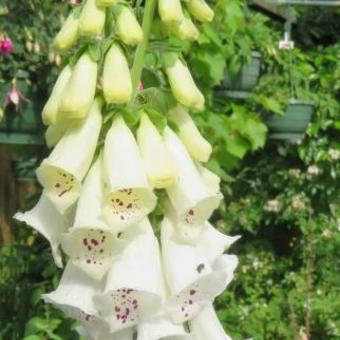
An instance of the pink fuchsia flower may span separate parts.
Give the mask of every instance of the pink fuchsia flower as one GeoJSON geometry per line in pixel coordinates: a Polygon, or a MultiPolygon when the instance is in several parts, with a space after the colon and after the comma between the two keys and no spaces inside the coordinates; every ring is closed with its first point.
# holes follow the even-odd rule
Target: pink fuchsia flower
{"type": "Polygon", "coordinates": [[[71,4],[79,4],[83,1],[81,0],[69,0],[68,2],[71,4]]]}
{"type": "Polygon", "coordinates": [[[14,51],[14,47],[12,42],[10,38],[3,38],[1,39],[0,40],[0,54],[4,54],[11,53],[14,51]]]}
{"type": "Polygon", "coordinates": [[[15,81],[13,81],[13,84],[11,90],[6,94],[5,101],[5,106],[11,105],[11,104],[15,106],[17,108],[22,100],[28,101],[17,87],[15,81]]]}

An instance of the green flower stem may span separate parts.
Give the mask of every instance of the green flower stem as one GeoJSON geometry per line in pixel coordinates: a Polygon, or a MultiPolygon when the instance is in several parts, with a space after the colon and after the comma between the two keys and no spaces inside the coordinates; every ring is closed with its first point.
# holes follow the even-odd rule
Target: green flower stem
{"type": "Polygon", "coordinates": [[[134,91],[132,98],[134,99],[137,91],[137,87],[140,81],[144,63],[145,55],[146,50],[149,38],[151,27],[152,24],[157,0],[146,0],[146,5],[145,5],[143,21],[142,27],[143,31],[143,40],[137,47],[133,65],[132,70],[132,82],[134,91]]]}

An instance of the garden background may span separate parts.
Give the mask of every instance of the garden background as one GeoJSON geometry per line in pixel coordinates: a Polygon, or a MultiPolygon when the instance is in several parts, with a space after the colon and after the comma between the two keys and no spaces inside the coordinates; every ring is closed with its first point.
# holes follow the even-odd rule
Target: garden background
{"type": "MultiPolygon", "coordinates": [[[[185,43],[170,36],[190,61],[192,73],[207,99],[207,110],[193,116],[204,134],[214,147],[213,157],[208,166],[222,178],[222,191],[226,198],[212,219],[216,226],[226,233],[243,235],[230,251],[239,256],[240,262],[234,281],[216,301],[219,318],[233,339],[340,339],[340,276],[339,272],[340,220],[339,166],[340,156],[340,10],[335,7],[297,6],[291,15],[287,6],[279,7],[293,21],[291,36],[295,43],[294,50],[278,49],[285,27],[288,32],[290,27],[276,14],[266,15],[241,0],[216,0],[210,4],[215,7],[216,16],[212,24],[202,24],[200,39],[194,43],[185,43]],[[313,104],[313,113],[305,135],[287,130],[278,135],[271,123],[272,115],[284,117],[292,98],[313,104]],[[246,83],[246,68],[252,79],[259,77],[255,87],[246,83]]],[[[40,295],[55,288],[61,272],[55,267],[46,241],[31,229],[14,223],[11,217],[17,209],[25,210],[33,206],[39,194],[39,188],[34,178],[34,169],[48,151],[42,143],[44,129],[39,123],[40,109],[47,98],[63,59],[51,49],[51,41],[65,18],[69,4],[59,1],[36,0],[14,1],[0,0],[0,39],[12,39],[13,52],[0,54],[0,97],[3,115],[0,125],[0,178],[0,339],[77,339],[73,323],[51,306],[42,303],[40,295]],[[22,95],[17,107],[8,94],[14,86],[22,95]]],[[[142,75],[145,88],[162,81],[157,72],[157,49],[151,46],[147,57],[148,67],[142,75]]],[[[156,38],[164,33],[159,25],[155,24],[153,33],[156,38]]]]}

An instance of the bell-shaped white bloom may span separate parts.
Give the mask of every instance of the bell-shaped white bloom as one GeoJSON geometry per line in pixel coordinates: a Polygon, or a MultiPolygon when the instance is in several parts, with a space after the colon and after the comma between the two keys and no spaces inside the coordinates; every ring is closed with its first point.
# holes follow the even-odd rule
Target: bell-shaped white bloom
{"type": "Polygon", "coordinates": [[[180,336],[184,339],[188,340],[188,333],[184,329],[182,325],[175,324],[170,320],[166,318],[162,317],[158,317],[148,321],[143,322],[138,325],[137,332],[137,340],[147,340],[170,339],[174,339],[180,336]]]}
{"type": "Polygon", "coordinates": [[[80,268],[90,276],[98,280],[102,279],[111,266],[113,258],[113,247],[115,239],[109,227],[101,220],[101,213],[103,198],[103,183],[101,169],[101,159],[99,158],[91,168],[85,180],[80,194],[73,226],[62,238],[62,248],[71,258],[72,263],[80,268]]]}
{"type": "Polygon", "coordinates": [[[130,101],[132,94],[132,83],[131,76],[128,63],[124,54],[124,53],[118,44],[112,44],[112,45],[106,55],[105,58],[103,73],[103,79],[102,83],[104,96],[107,103],[125,103],[130,101]]]}
{"type": "Polygon", "coordinates": [[[228,249],[231,245],[237,241],[240,237],[239,235],[233,236],[229,236],[222,233],[212,226],[209,222],[205,222],[206,226],[204,229],[197,242],[197,246],[200,250],[207,258],[211,264],[228,249]]]}
{"type": "Polygon", "coordinates": [[[197,87],[187,66],[178,58],[172,66],[166,68],[166,72],[171,88],[173,94],[177,101],[187,107],[197,110],[201,110],[204,108],[204,104],[205,100],[203,95],[197,87]]]}
{"type": "Polygon", "coordinates": [[[172,296],[168,300],[165,307],[175,323],[181,323],[191,319],[208,303],[214,300],[215,296],[221,293],[230,280],[230,270],[224,269],[220,262],[215,261],[213,266],[210,265],[208,260],[200,250],[199,248],[193,245],[182,243],[176,240],[174,224],[168,217],[165,217],[161,226],[161,238],[163,267],[166,280],[172,296]]]}
{"type": "Polygon", "coordinates": [[[190,13],[191,14],[198,20],[202,22],[210,22],[213,20],[214,16],[214,12],[207,4],[204,0],[190,0],[186,2],[187,7],[190,13]]]}
{"type": "Polygon", "coordinates": [[[97,5],[97,6],[102,7],[110,7],[116,5],[118,2],[118,0],[98,0],[96,1],[97,5]]]}
{"type": "Polygon", "coordinates": [[[65,232],[68,226],[67,219],[58,212],[50,200],[44,195],[42,195],[39,200],[35,207],[31,210],[24,213],[19,212],[14,215],[14,218],[19,221],[24,222],[33,228],[40,233],[47,239],[50,244],[52,252],[53,257],[55,262],[58,267],[62,267],[62,260],[59,247],[60,245],[60,238],[62,233],[65,232]]]}
{"type": "Polygon", "coordinates": [[[222,197],[222,194],[211,192],[202,179],[198,170],[188,153],[185,147],[173,131],[166,127],[164,134],[164,141],[174,161],[178,171],[179,181],[174,185],[167,188],[169,198],[177,216],[178,222],[179,233],[182,238],[187,241],[193,241],[198,238],[204,226],[203,222],[209,218],[213,211],[217,208],[222,197]]]}
{"type": "Polygon", "coordinates": [[[196,165],[203,180],[211,192],[220,192],[220,186],[221,178],[213,172],[208,169],[209,168],[204,167],[198,162],[196,162],[196,165]]]}
{"type": "Polygon", "coordinates": [[[173,28],[174,33],[180,38],[184,40],[193,41],[197,40],[199,37],[199,32],[197,28],[194,24],[189,16],[184,16],[183,20],[177,25],[174,25],[173,28]]]}
{"type": "Polygon", "coordinates": [[[105,22],[106,15],[105,14],[105,9],[97,5],[96,0],[87,0],[82,10],[79,21],[79,34],[87,36],[95,36],[101,34],[103,30],[105,22]]]}
{"type": "Polygon", "coordinates": [[[122,250],[117,255],[114,260],[112,267],[108,275],[104,294],[99,295],[94,298],[96,305],[99,310],[102,317],[110,324],[110,332],[133,326],[157,313],[159,307],[161,303],[163,286],[164,285],[162,276],[158,243],[148,219],[145,219],[136,226],[130,228],[120,236],[121,241],[125,243],[122,250]]]}
{"type": "Polygon", "coordinates": [[[195,340],[204,340],[208,339],[219,340],[232,340],[225,332],[222,325],[218,319],[215,311],[212,304],[209,304],[203,308],[190,322],[190,326],[191,332],[195,340]]]}
{"type": "Polygon", "coordinates": [[[98,281],[91,278],[76,266],[69,262],[65,269],[58,287],[55,291],[42,296],[45,302],[53,304],[70,317],[78,321],[83,328],[88,332],[91,337],[96,338],[103,328],[105,328],[105,322],[98,317],[96,309],[93,302],[93,297],[102,291],[104,285],[104,281],[98,281]]]}
{"type": "Polygon", "coordinates": [[[169,24],[173,24],[180,23],[183,19],[184,17],[180,0],[158,0],[158,6],[159,14],[161,18],[162,21],[169,24]]]}
{"type": "Polygon", "coordinates": [[[59,211],[63,213],[77,200],[80,192],[81,183],[91,164],[95,150],[101,127],[102,120],[101,113],[101,102],[97,98],[94,102],[86,119],[80,126],[75,129],[68,130],[55,147],[47,159],[45,159],[37,170],[37,176],[39,181],[44,188],[44,193],[54,204],[59,211]]]}
{"type": "Polygon", "coordinates": [[[105,325],[99,324],[100,329],[96,330],[86,328],[82,326],[77,326],[76,330],[80,336],[84,337],[87,340],[133,340],[134,338],[134,328],[132,327],[125,329],[116,332],[110,333],[109,329],[105,325]],[[91,334],[95,334],[95,337],[91,336],[91,334]]]}
{"type": "Polygon", "coordinates": [[[156,198],[148,182],[144,167],[137,144],[132,133],[125,123],[122,117],[118,116],[114,121],[112,126],[108,132],[106,137],[104,149],[104,167],[106,178],[107,191],[108,193],[104,203],[103,214],[109,225],[112,228],[117,232],[121,231],[127,227],[140,221],[154,209],[156,202],[156,198]]]}
{"type": "Polygon", "coordinates": [[[55,48],[59,51],[63,51],[67,50],[73,46],[77,41],[79,34],[78,35],[79,20],[78,16],[77,16],[75,11],[73,11],[68,17],[64,23],[61,29],[58,33],[54,40],[53,44],[55,48]]]}
{"type": "Polygon", "coordinates": [[[183,107],[178,104],[174,109],[170,110],[168,114],[169,118],[175,122],[178,127],[178,135],[181,140],[186,147],[192,158],[198,161],[205,162],[209,160],[212,151],[212,147],[208,141],[202,136],[191,117],[183,107]]]}
{"type": "Polygon", "coordinates": [[[126,6],[122,6],[116,20],[116,30],[118,35],[122,41],[126,44],[130,45],[134,45],[140,43],[143,39],[143,31],[136,18],[133,12],[126,6]]]}
{"type": "Polygon", "coordinates": [[[55,84],[51,94],[43,109],[42,114],[42,120],[45,125],[49,125],[57,123],[57,116],[59,109],[60,103],[65,89],[72,75],[72,69],[68,64],[62,71],[59,76],[55,84]]]}
{"type": "Polygon", "coordinates": [[[137,131],[137,141],[150,183],[156,188],[166,188],[175,183],[177,179],[177,172],[168,150],[166,148],[163,141],[163,138],[150,120],[148,116],[144,113],[141,118],[139,127],[137,131]]]}
{"type": "Polygon", "coordinates": [[[65,120],[76,120],[83,119],[87,114],[93,101],[95,95],[97,79],[97,70],[98,66],[97,63],[92,60],[88,53],[84,53],[80,58],[73,69],[71,77],[68,82],[63,91],[61,97],[58,115],[58,120],[62,121],[65,120]]]}

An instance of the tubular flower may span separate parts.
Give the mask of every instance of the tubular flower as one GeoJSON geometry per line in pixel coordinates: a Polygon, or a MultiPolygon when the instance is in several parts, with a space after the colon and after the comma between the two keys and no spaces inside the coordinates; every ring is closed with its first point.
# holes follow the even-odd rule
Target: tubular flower
{"type": "Polygon", "coordinates": [[[208,141],[202,136],[191,117],[182,106],[178,105],[170,111],[169,111],[168,115],[177,125],[179,130],[178,135],[181,140],[186,147],[191,156],[196,160],[202,162],[208,161],[212,152],[212,147],[208,141]]]}
{"type": "Polygon", "coordinates": [[[202,22],[210,22],[213,20],[214,16],[214,12],[207,4],[204,0],[189,0],[187,3],[187,7],[190,13],[198,20],[202,22]]]}
{"type": "Polygon", "coordinates": [[[220,181],[221,181],[220,177],[208,169],[204,167],[198,162],[196,162],[196,165],[202,178],[204,182],[211,192],[215,192],[216,193],[220,192],[220,181]]]}
{"type": "Polygon", "coordinates": [[[97,5],[97,6],[102,7],[110,7],[116,5],[118,2],[118,0],[98,0],[96,1],[97,5]]]}
{"type": "Polygon", "coordinates": [[[158,188],[165,188],[170,186],[176,182],[177,174],[174,164],[168,151],[166,148],[162,137],[155,126],[153,125],[148,116],[144,113],[141,118],[139,127],[137,131],[137,142],[146,168],[146,172],[153,187],[158,188]]]}
{"type": "Polygon", "coordinates": [[[78,32],[79,22],[79,18],[76,11],[73,11],[68,17],[60,30],[54,40],[53,44],[55,48],[59,51],[65,51],[72,47],[77,41],[79,36],[78,32]]]}
{"type": "Polygon", "coordinates": [[[114,121],[112,127],[108,132],[105,140],[104,151],[104,169],[106,177],[107,193],[104,203],[103,214],[110,227],[119,232],[132,225],[139,222],[154,209],[156,202],[156,198],[148,182],[143,163],[139,153],[138,146],[132,133],[126,125],[122,117],[118,116],[114,121]]]}
{"type": "Polygon", "coordinates": [[[79,336],[80,335],[86,339],[95,340],[133,340],[134,338],[134,331],[133,327],[128,328],[117,332],[112,333],[111,334],[107,326],[105,328],[101,325],[100,324],[101,327],[99,331],[95,330],[95,333],[93,331],[89,330],[82,326],[78,327],[77,332],[78,330],[79,336]],[[95,337],[91,337],[91,333],[98,335],[95,337]]]}
{"type": "Polygon", "coordinates": [[[81,186],[81,182],[89,168],[94,154],[102,122],[101,113],[101,104],[100,100],[96,99],[91,108],[88,116],[84,122],[78,127],[74,129],[68,130],[55,147],[49,157],[45,159],[37,170],[37,176],[39,181],[44,188],[45,195],[53,202],[60,213],[64,213],[78,198],[81,186]],[[78,150],[81,145],[83,150],[78,150]]]}
{"type": "Polygon", "coordinates": [[[122,50],[118,44],[112,44],[105,58],[103,74],[103,91],[105,99],[107,103],[126,103],[130,101],[132,93],[132,83],[131,76],[127,60],[122,50]]]}
{"type": "Polygon", "coordinates": [[[232,340],[225,332],[222,325],[219,321],[212,305],[213,304],[209,304],[203,308],[201,312],[194,318],[190,322],[190,326],[191,332],[195,340],[204,340],[208,339],[221,340],[232,340]]]}
{"type": "Polygon", "coordinates": [[[68,124],[63,123],[59,123],[54,125],[50,125],[47,129],[45,133],[45,138],[47,147],[50,148],[54,147],[60,140],[64,135],[69,128],[68,124]]]}
{"type": "Polygon", "coordinates": [[[161,303],[163,285],[158,242],[153,233],[153,231],[148,219],[144,219],[141,223],[131,228],[120,236],[120,240],[125,243],[122,251],[118,254],[113,263],[106,282],[105,292],[94,297],[95,303],[102,316],[109,323],[111,332],[133,326],[156,313],[161,303]]]}
{"type": "Polygon", "coordinates": [[[103,30],[105,22],[105,9],[98,6],[95,0],[87,0],[82,10],[79,20],[79,34],[86,36],[93,36],[100,35],[103,30]]]}
{"type": "Polygon", "coordinates": [[[62,267],[62,260],[59,248],[60,244],[60,237],[63,232],[65,232],[68,226],[67,223],[67,219],[58,212],[50,200],[43,194],[35,207],[31,210],[24,213],[19,212],[14,215],[14,218],[19,221],[24,222],[36,230],[40,233],[47,239],[50,244],[54,261],[58,267],[62,267]]]}
{"type": "Polygon", "coordinates": [[[175,217],[178,221],[179,234],[186,241],[193,241],[198,238],[204,227],[204,221],[209,218],[213,211],[217,208],[222,197],[220,193],[211,192],[202,179],[198,170],[187,152],[186,148],[172,130],[165,128],[164,137],[165,144],[173,159],[178,170],[179,179],[177,183],[167,189],[168,196],[175,211],[175,217]]]}
{"type": "Polygon", "coordinates": [[[80,194],[73,226],[62,238],[62,247],[66,254],[70,256],[72,263],[80,268],[90,276],[99,281],[106,273],[111,265],[113,257],[113,252],[114,236],[108,226],[101,220],[101,209],[103,197],[101,166],[101,161],[99,158],[91,168],[86,178],[80,194]]]}
{"type": "Polygon", "coordinates": [[[189,16],[184,16],[182,21],[177,25],[176,24],[173,28],[174,33],[180,38],[184,40],[192,41],[196,41],[199,37],[199,32],[197,28],[194,24],[189,16]]]}
{"type": "Polygon", "coordinates": [[[58,287],[56,290],[48,294],[44,294],[43,298],[45,302],[54,304],[66,314],[70,317],[78,321],[83,328],[88,332],[89,332],[91,337],[96,338],[99,334],[101,329],[105,328],[105,322],[98,318],[96,309],[93,302],[93,296],[103,290],[104,282],[95,280],[86,275],[85,273],[71,263],[68,263],[65,269],[58,287]]]}
{"type": "Polygon", "coordinates": [[[158,0],[158,6],[159,14],[161,18],[162,21],[169,24],[173,24],[180,23],[183,19],[184,17],[180,0],[158,0]]]}
{"type": "Polygon", "coordinates": [[[177,241],[175,237],[175,231],[174,222],[166,216],[163,221],[161,227],[162,261],[166,281],[171,293],[171,296],[166,303],[165,307],[172,319],[176,323],[181,323],[191,319],[208,303],[213,301],[216,296],[223,291],[232,278],[230,267],[224,268],[221,262],[221,258],[211,266],[205,256],[197,247],[177,241]]]}
{"type": "Polygon", "coordinates": [[[136,18],[133,12],[129,8],[125,6],[121,6],[120,12],[117,17],[116,27],[117,33],[121,40],[126,44],[130,45],[134,45],[140,43],[143,39],[143,31],[136,18]]]}
{"type": "Polygon", "coordinates": [[[73,70],[70,78],[62,93],[57,120],[75,120],[82,119],[86,116],[95,96],[97,76],[97,63],[93,61],[87,53],[84,53],[78,61],[73,70]]]}
{"type": "Polygon", "coordinates": [[[204,97],[197,87],[187,66],[185,66],[179,58],[178,58],[173,65],[166,68],[166,72],[173,94],[178,102],[189,108],[197,110],[202,110],[204,106],[204,97]]]}
{"type": "Polygon", "coordinates": [[[57,116],[59,111],[60,103],[65,93],[65,89],[72,76],[72,68],[68,65],[63,69],[58,78],[54,86],[51,94],[43,109],[42,114],[42,120],[45,125],[49,125],[56,124],[57,120],[57,116]]]}

